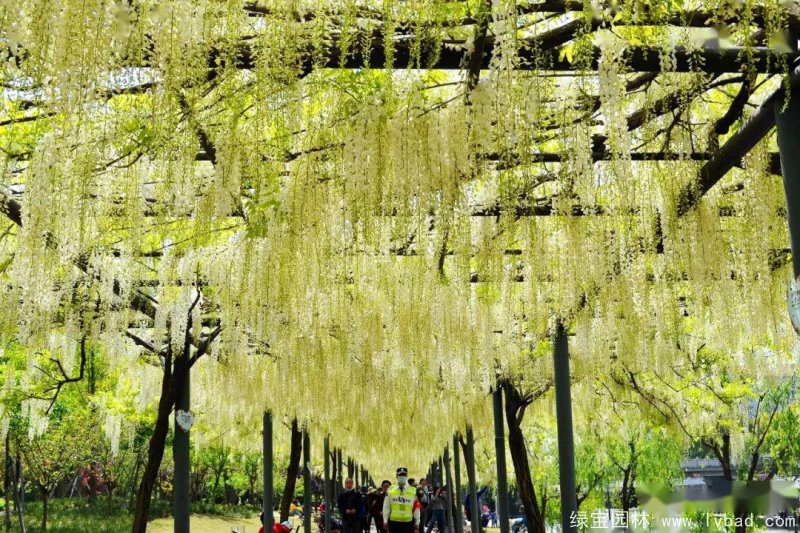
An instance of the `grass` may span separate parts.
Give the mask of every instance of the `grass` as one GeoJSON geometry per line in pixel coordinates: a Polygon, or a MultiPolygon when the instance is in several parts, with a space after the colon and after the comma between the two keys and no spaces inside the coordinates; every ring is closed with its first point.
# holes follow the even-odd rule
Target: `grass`
{"type": "MultiPolygon", "coordinates": [[[[238,516],[229,515],[219,516],[212,516],[200,514],[192,514],[190,524],[192,533],[229,533],[234,530],[240,533],[257,533],[261,525],[259,519],[259,513],[253,513],[249,515],[241,511],[246,510],[240,507],[238,516]]],[[[151,522],[152,528],[151,533],[172,533],[174,521],[170,516],[151,522]]],[[[303,522],[297,517],[292,517],[291,520],[295,528],[303,522]]],[[[278,520],[277,513],[275,519],[278,520]]],[[[313,531],[317,531],[314,526],[313,531]]]]}
{"type": "MultiPolygon", "coordinates": [[[[240,533],[257,533],[260,527],[260,523],[258,515],[249,518],[239,517],[232,517],[201,515],[191,515],[190,525],[192,533],[229,533],[236,530],[240,533]]],[[[154,520],[151,524],[149,531],[152,533],[172,533],[173,529],[173,521],[171,517],[154,520]]]]}
{"type": "MultiPolygon", "coordinates": [[[[130,513],[116,505],[109,511],[107,501],[99,498],[94,506],[89,506],[86,499],[52,499],[49,506],[47,529],[48,533],[84,533],[88,532],[99,533],[121,533],[130,531],[132,521],[130,513]]],[[[28,502],[26,506],[25,523],[28,533],[42,533],[41,524],[41,504],[37,502],[28,502]]],[[[12,531],[20,531],[17,515],[13,514],[12,531]]]]}
{"type": "MultiPolygon", "coordinates": [[[[106,499],[98,499],[94,506],[89,506],[87,499],[55,499],[50,502],[48,533],[129,533],[133,519],[130,510],[123,506],[123,501],[115,501],[110,511],[106,499]]],[[[229,533],[233,531],[240,533],[258,533],[260,526],[258,512],[249,507],[235,506],[209,505],[195,502],[193,506],[194,513],[191,518],[191,533],[229,533]]],[[[174,522],[170,515],[170,503],[154,500],[152,514],[161,517],[152,521],[148,530],[151,533],[173,533],[174,522]]],[[[28,533],[43,533],[40,527],[41,517],[41,503],[31,501],[27,506],[25,520],[28,533]]],[[[15,514],[11,531],[19,531],[19,526],[15,514]]],[[[485,528],[485,533],[498,533],[499,529],[485,528]]],[[[301,521],[297,518],[291,518],[296,527],[301,521]]]]}
{"type": "MultiPolygon", "coordinates": [[[[47,533],[129,533],[132,525],[132,512],[124,506],[122,501],[116,501],[109,511],[107,499],[99,498],[94,506],[89,506],[87,499],[54,499],[50,501],[47,533]]],[[[257,533],[260,526],[258,515],[252,508],[193,503],[193,508],[198,514],[192,516],[191,525],[193,533],[228,533],[237,525],[241,533],[257,533]]],[[[173,527],[169,502],[165,502],[154,500],[150,515],[160,517],[152,521],[149,530],[155,533],[172,533],[173,527]]],[[[29,501],[26,505],[25,523],[28,533],[43,533],[41,526],[41,503],[29,501]]],[[[17,515],[13,514],[12,531],[20,531],[17,515]]]]}

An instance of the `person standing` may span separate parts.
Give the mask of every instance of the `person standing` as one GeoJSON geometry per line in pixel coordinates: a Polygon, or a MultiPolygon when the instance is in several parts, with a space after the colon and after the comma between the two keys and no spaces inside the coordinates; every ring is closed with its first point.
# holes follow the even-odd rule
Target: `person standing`
{"type": "Polygon", "coordinates": [[[431,532],[435,523],[439,533],[445,533],[445,512],[449,507],[449,500],[447,494],[447,487],[441,487],[431,498],[428,510],[430,515],[430,517],[427,523],[427,529],[426,533],[431,533],[431,532]]]}
{"type": "MultiPolygon", "coordinates": [[[[465,516],[467,521],[471,522],[473,518],[472,514],[471,503],[471,496],[469,492],[467,492],[464,499],[464,506],[465,516]]],[[[485,486],[477,492],[477,498],[479,507],[481,503],[481,499],[486,492],[488,488],[485,486]]],[[[474,518],[480,522],[480,514],[476,511],[475,515],[479,515],[474,518]]]]}
{"type": "Polygon", "coordinates": [[[383,512],[384,528],[390,533],[419,533],[419,525],[420,517],[419,510],[414,510],[414,503],[416,499],[416,493],[413,487],[409,485],[407,468],[401,467],[396,470],[397,486],[390,489],[384,501],[383,512]]]}
{"type": "Polygon", "coordinates": [[[361,493],[354,489],[354,484],[353,479],[348,477],[345,481],[345,489],[339,496],[337,502],[342,521],[342,533],[362,533],[361,520],[361,512],[363,505],[363,499],[361,493]]]}
{"type": "Polygon", "coordinates": [[[380,489],[372,493],[368,498],[368,511],[369,515],[365,529],[365,533],[369,533],[369,529],[371,521],[374,520],[377,533],[388,533],[384,527],[384,523],[383,506],[388,492],[391,486],[391,482],[388,480],[383,480],[380,489]]]}
{"type": "Polygon", "coordinates": [[[428,510],[432,494],[426,478],[422,478],[416,490],[416,494],[421,506],[421,524],[427,524],[429,519],[428,510]]]}

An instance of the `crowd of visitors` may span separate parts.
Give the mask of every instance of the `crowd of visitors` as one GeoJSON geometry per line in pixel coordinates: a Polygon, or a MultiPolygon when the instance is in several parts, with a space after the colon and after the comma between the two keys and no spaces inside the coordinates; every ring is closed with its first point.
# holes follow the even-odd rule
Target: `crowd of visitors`
{"type": "MultiPolygon", "coordinates": [[[[447,512],[451,505],[448,486],[431,486],[424,477],[417,483],[414,478],[409,478],[407,468],[398,468],[396,472],[396,485],[387,479],[383,480],[378,488],[365,486],[356,489],[353,478],[347,477],[344,482],[344,490],[337,496],[335,508],[339,515],[338,519],[331,515],[331,533],[372,533],[373,524],[377,533],[433,533],[434,529],[439,533],[445,533],[447,512]]],[[[326,514],[329,510],[324,499],[317,508],[318,512],[320,531],[324,533],[326,514]]],[[[481,526],[491,525],[491,512],[486,504],[481,507],[481,526]]],[[[273,533],[291,533],[291,522],[277,523],[273,525],[273,533]]],[[[466,520],[471,520],[471,503],[468,495],[463,501],[466,520]]],[[[488,487],[483,487],[478,493],[479,504],[488,487]]]]}
{"type": "MultiPolygon", "coordinates": [[[[396,473],[397,483],[393,484],[390,480],[383,480],[379,487],[366,487],[356,488],[351,478],[345,479],[344,490],[337,498],[337,508],[341,521],[332,521],[334,530],[340,529],[342,533],[370,533],[374,524],[376,533],[432,533],[435,529],[441,533],[446,531],[446,511],[451,507],[448,486],[433,486],[424,478],[417,481],[413,478],[408,478],[407,468],[399,468],[396,473]]],[[[324,501],[320,507],[320,525],[324,524],[324,501]]],[[[487,490],[483,488],[481,495],[487,490]]]]}

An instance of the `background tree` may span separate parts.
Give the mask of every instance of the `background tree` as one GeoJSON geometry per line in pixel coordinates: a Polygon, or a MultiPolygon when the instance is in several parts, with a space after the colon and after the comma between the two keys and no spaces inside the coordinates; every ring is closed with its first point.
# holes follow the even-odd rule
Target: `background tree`
{"type": "Polygon", "coordinates": [[[48,506],[51,493],[58,484],[88,462],[91,458],[86,454],[91,447],[92,432],[86,426],[87,420],[82,416],[76,416],[76,413],[60,413],[56,412],[49,422],[47,430],[36,438],[28,439],[18,437],[18,443],[31,481],[38,490],[42,504],[42,517],[41,526],[42,530],[47,530],[48,506]]]}

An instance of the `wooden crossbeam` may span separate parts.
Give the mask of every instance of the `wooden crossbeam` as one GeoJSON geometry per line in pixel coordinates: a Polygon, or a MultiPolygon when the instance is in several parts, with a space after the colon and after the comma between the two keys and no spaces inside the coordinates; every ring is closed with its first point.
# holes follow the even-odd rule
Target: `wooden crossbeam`
{"type": "MultiPolygon", "coordinates": [[[[746,50],[741,47],[688,49],[681,47],[665,52],[658,48],[646,46],[630,46],[623,51],[623,60],[631,72],[662,72],[661,56],[665,54],[671,59],[668,71],[683,73],[691,72],[720,73],[741,72],[746,65],[753,73],[780,73],[780,64],[792,64],[799,56],[794,52],[782,52],[763,47],[753,47],[746,50]]],[[[403,41],[394,43],[392,69],[462,70],[466,61],[464,50],[443,45],[436,51],[423,47],[419,57],[413,57],[411,46],[403,41]]],[[[351,51],[343,58],[339,48],[334,42],[328,50],[323,63],[314,65],[311,52],[306,55],[297,69],[309,74],[314,68],[347,69],[386,69],[387,57],[382,38],[376,37],[366,56],[362,47],[351,51]]],[[[559,49],[538,50],[532,38],[519,48],[517,70],[576,71],[576,66],[561,55],[559,49]]],[[[236,67],[251,70],[256,64],[251,48],[247,43],[239,43],[236,52],[236,67]]],[[[223,58],[228,56],[217,49],[212,49],[209,59],[209,68],[216,69],[225,66],[223,58]]],[[[488,70],[495,44],[488,38],[480,67],[488,70]]],[[[587,66],[591,70],[597,70],[602,51],[599,47],[595,47],[587,66]]]]}
{"type": "MultiPolygon", "coordinates": [[[[679,194],[677,209],[679,215],[684,215],[693,209],[703,197],[707,193],[734,167],[740,165],[743,157],[751,150],[771,131],[775,124],[774,104],[784,93],[786,85],[782,86],[769,96],[744,125],[737,130],[701,169],[698,182],[687,187],[679,194]]],[[[788,82],[790,86],[794,87],[800,84],[800,64],[798,64],[790,74],[788,82]]]]}
{"type": "MultiPolygon", "coordinates": [[[[705,28],[714,23],[732,25],[743,21],[746,11],[742,9],[722,17],[714,10],[693,9],[691,10],[677,10],[656,16],[642,10],[634,20],[619,19],[614,21],[615,25],[635,24],[642,25],[664,25],[705,28]]],[[[538,14],[567,14],[585,11],[586,7],[582,0],[547,0],[540,2],[519,2],[515,9],[517,17],[538,14]]],[[[336,17],[355,15],[356,18],[384,23],[384,14],[380,11],[366,7],[360,7],[353,11],[333,8],[326,10],[326,15],[336,17]]],[[[251,16],[260,17],[278,14],[278,10],[256,1],[245,3],[244,10],[251,16]]],[[[477,23],[476,17],[469,15],[463,17],[437,22],[445,27],[469,26],[477,23]]],[[[606,13],[605,18],[610,20],[615,18],[617,14],[624,12],[624,2],[613,2],[599,5],[606,13]]],[[[751,6],[748,13],[748,20],[759,26],[765,25],[765,14],[763,6],[751,6]]],[[[295,11],[292,15],[297,22],[309,22],[318,18],[315,10],[295,11]]],[[[417,21],[406,20],[393,20],[396,27],[413,27],[417,21]]],[[[602,17],[594,16],[589,22],[593,27],[604,22],[602,17]]]]}

